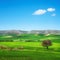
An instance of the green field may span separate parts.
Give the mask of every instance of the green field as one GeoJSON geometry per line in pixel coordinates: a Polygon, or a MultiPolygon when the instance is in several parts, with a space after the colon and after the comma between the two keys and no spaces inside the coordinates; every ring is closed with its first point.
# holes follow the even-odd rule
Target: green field
{"type": "Polygon", "coordinates": [[[42,34],[26,34],[16,35],[10,34],[12,35],[0,35],[0,42],[15,42],[15,41],[19,42],[17,41],[22,42],[41,42],[42,40],[49,39],[53,41],[51,42],[60,42],[60,35],[53,35],[51,34],[47,36],[48,35],[42,34]]]}
{"type": "Polygon", "coordinates": [[[0,36],[0,42],[1,40],[0,44],[0,60],[60,60],[60,35],[51,35],[47,36],[42,34],[43,35],[31,34],[23,34],[18,36],[14,35],[14,36],[9,35],[11,36],[3,35],[5,36],[0,36]],[[41,45],[42,41],[46,39],[50,39],[52,41],[52,45],[51,47],[50,45],[48,50],[44,47],[41,45]],[[2,45],[3,47],[2,49],[1,47],[2,45]],[[3,39],[3,43],[2,41],[3,39]]]}
{"type": "Polygon", "coordinates": [[[52,43],[54,44],[50,47],[49,47],[48,51],[46,48],[42,47],[40,42],[0,42],[0,46],[3,45],[11,48],[12,46],[13,48],[13,49],[11,50],[8,50],[4,49],[0,50],[0,60],[45,60],[43,59],[48,60],[60,60],[60,43],[52,43]],[[19,49],[17,48],[19,47],[20,47],[23,46],[23,49],[19,49]],[[16,48],[18,49],[15,50],[13,50],[15,47],[16,48]]]}

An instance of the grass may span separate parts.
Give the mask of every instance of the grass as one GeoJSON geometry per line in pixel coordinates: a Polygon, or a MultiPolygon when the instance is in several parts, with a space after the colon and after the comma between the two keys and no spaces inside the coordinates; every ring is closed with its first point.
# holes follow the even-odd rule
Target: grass
{"type": "Polygon", "coordinates": [[[60,55],[60,53],[56,52],[56,53],[50,51],[48,52],[48,51],[45,52],[44,50],[42,53],[41,51],[0,51],[0,54],[1,56],[0,59],[2,59],[3,58],[4,60],[7,60],[8,59],[8,60],[59,60],[60,58],[59,55],[60,55]],[[4,53],[2,54],[2,53],[4,53]],[[3,55],[3,54],[5,54],[3,55]]]}
{"type": "Polygon", "coordinates": [[[47,36],[43,34],[42,35],[40,34],[23,34],[21,35],[4,35],[0,36],[0,41],[9,41],[7,42],[12,41],[21,41],[19,42],[24,41],[32,41],[30,42],[34,41],[38,41],[36,42],[40,41],[39,42],[43,40],[48,39],[52,40],[54,42],[60,42],[60,35],[53,35],[51,34],[47,36]]]}
{"type": "Polygon", "coordinates": [[[10,36],[0,36],[0,41],[5,41],[5,42],[0,42],[0,46],[6,46],[7,48],[17,48],[17,50],[7,50],[7,49],[0,49],[0,60],[60,60],[60,35],[49,35],[49,36],[46,36],[42,34],[42,35],[36,35],[36,34],[34,35],[34,34],[22,34],[22,35],[16,36],[15,35],[11,37],[10,36]],[[49,46],[49,49],[48,50],[45,47],[42,47],[41,42],[42,40],[49,39],[52,41],[52,46],[49,46]],[[19,42],[6,42],[6,41],[12,41],[13,40],[13,41],[19,41],[19,42]],[[29,39],[30,41],[35,41],[35,42],[24,42],[24,41],[28,41],[29,39]],[[23,49],[18,49],[19,47],[23,47],[23,49]],[[23,41],[22,43],[21,41],[23,41]],[[40,41],[38,42],[38,41],[40,41]],[[37,42],[36,42],[37,41],[37,42]]]}
{"type": "Polygon", "coordinates": [[[10,47],[14,47],[23,46],[25,48],[21,50],[10,50],[12,51],[8,50],[0,50],[0,60],[60,60],[60,43],[52,43],[54,44],[50,47],[49,47],[48,51],[46,48],[42,47],[40,42],[0,42],[0,45],[2,45],[10,47]]]}

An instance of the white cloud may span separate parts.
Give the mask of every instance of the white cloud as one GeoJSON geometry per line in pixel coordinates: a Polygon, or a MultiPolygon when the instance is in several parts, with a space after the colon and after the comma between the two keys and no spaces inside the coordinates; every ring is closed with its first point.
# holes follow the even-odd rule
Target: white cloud
{"type": "MultiPolygon", "coordinates": [[[[45,9],[39,9],[35,11],[32,15],[42,15],[46,13],[47,11],[47,13],[50,12],[50,13],[55,11],[57,9],[53,8],[47,8],[47,10],[45,9]]],[[[54,13],[50,16],[56,16],[56,14],[54,13]]]]}
{"type": "Polygon", "coordinates": [[[50,16],[56,16],[56,14],[54,13],[50,16]]]}
{"type": "Polygon", "coordinates": [[[51,12],[55,11],[55,8],[48,8],[47,11],[51,12]]]}
{"type": "Polygon", "coordinates": [[[41,9],[39,9],[35,11],[32,15],[42,15],[46,13],[48,11],[41,9]]]}

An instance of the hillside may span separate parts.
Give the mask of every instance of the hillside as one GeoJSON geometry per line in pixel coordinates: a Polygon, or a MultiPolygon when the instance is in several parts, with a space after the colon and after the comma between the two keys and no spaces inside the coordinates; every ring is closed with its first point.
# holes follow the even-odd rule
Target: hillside
{"type": "Polygon", "coordinates": [[[0,30],[0,35],[3,34],[26,34],[24,33],[29,34],[55,34],[60,35],[60,30],[34,30],[28,31],[16,30],[0,30]]]}

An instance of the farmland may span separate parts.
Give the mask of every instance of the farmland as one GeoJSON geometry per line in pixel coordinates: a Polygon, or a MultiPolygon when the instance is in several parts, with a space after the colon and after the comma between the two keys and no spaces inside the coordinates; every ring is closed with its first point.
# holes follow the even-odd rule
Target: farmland
{"type": "Polygon", "coordinates": [[[60,35],[48,35],[48,36],[41,34],[42,35],[38,34],[40,35],[34,34],[24,34],[20,35],[16,36],[17,35],[11,36],[7,36],[5,35],[0,37],[0,41],[1,40],[3,40],[3,42],[1,41],[0,44],[0,60],[60,60],[60,35]],[[44,47],[41,45],[42,41],[46,39],[50,39],[52,41],[52,45],[51,47],[50,45],[48,50],[44,47]],[[1,48],[1,46],[6,47],[6,50],[5,48],[1,48]]]}
{"type": "Polygon", "coordinates": [[[41,42],[42,40],[49,39],[53,41],[54,42],[60,42],[60,35],[56,35],[50,34],[51,35],[39,34],[27,34],[15,35],[11,34],[13,35],[0,35],[0,42],[13,42],[17,41],[22,42],[41,42]]]}

